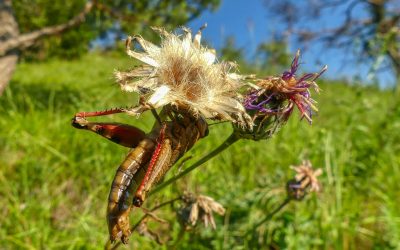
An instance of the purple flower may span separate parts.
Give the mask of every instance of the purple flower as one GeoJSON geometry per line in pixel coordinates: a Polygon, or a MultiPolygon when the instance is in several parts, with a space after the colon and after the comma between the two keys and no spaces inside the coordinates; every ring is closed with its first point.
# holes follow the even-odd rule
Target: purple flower
{"type": "Polygon", "coordinates": [[[301,118],[306,118],[311,124],[313,110],[318,111],[314,104],[316,103],[311,97],[310,89],[313,88],[317,93],[319,89],[318,86],[315,82],[316,79],[327,70],[327,65],[318,73],[309,73],[304,75],[297,79],[296,75],[299,65],[300,51],[297,51],[296,55],[292,62],[290,70],[284,72],[280,77],[268,77],[257,82],[258,89],[250,92],[245,98],[244,105],[247,110],[255,112],[257,116],[274,115],[280,115],[283,121],[287,121],[295,106],[298,108],[301,114],[301,118]]]}

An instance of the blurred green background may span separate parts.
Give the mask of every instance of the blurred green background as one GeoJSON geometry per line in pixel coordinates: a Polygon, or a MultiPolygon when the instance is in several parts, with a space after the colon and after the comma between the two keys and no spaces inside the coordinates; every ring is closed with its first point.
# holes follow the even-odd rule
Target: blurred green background
{"type": "MultiPolygon", "coordinates": [[[[400,97],[397,86],[382,88],[375,84],[330,78],[319,81],[322,92],[315,96],[320,111],[314,118],[312,126],[299,119],[298,111],[273,138],[267,141],[241,141],[173,185],[147,200],[144,206],[150,209],[153,204],[173,198],[187,190],[213,197],[227,209],[225,216],[216,215],[217,230],[206,229],[201,225],[186,233],[178,241],[180,228],[175,216],[174,207],[167,207],[157,213],[159,217],[169,220],[171,224],[169,230],[155,221],[149,224],[153,230],[162,230],[162,237],[172,239],[163,245],[134,233],[127,248],[132,249],[400,249],[400,97]],[[280,204],[286,198],[285,185],[295,174],[288,166],[300,164],[304,159],[309,159],[315,167],[323,167],[324,173],[320,178],[323,188],[320,193],[308,195],[303,201],[291,203],[259,228],[244,236],[257,222],[280,204]]],[[[125,157],[128,149],[118,146],[95,135],[72,128],[69,121],[77,111],[90,111],[136,104],[137,96],[130,93],[122,93],[113,80],[113,69],[127,70],[138,63],[124,54],[122,39],[126,33],[140,33],[147,39],[158,39],[149,30],[150,25],[166,26],[169,30],[199,18],[204,11],[217,10],[220,1],[122,1],[95,1],[95,7],[86,17],[84,22],[60,34],[40,37],[29,47],[12,48],[18,52],[19,61],[11,81],[0,98],[0,226],[0,249],[102,249],[108,237],[105,215],[108,192],[117,167],[125,157]],[[116,34],[112,43],[108,42],[110,31],[116,34]],[[91,45],[95,39],[100,45],[94,49],[91,45]]],[[[64,2],[43,0],[27,1],[12,1],[12,9],[22,35],[45,27],[66,22],[81,11],[86,2],[82,0],[64,2]]],[[[292,55],[288,49],[290,41],[284,39],[264,42],[260,48],[266,57],[256,61],[247,58],[242,48],[236,47],[232,37],[219,50],[221,58],[238,62],[242,73],[279,74],[290,65],[292,55]]],[[[227,124],[212,126],[208,137],[199,142],[188,154],[193,157],[183,167],[188,166],[221,143],[230,133],[231,127],[227,124]]],[[[376,28],[374,39],[386,45],[368,55],[372,68],[377,58],[389,58],[392,76],[397,79],[395,57],[391,62],[389,50],[398,50],[396,33],[393,43],[376,28]]],[[[124,122],[149,131],[153,121],[152,115],[145,114],[138,119],[121,114],[100,118],[96,120],[124,122]]],[[[142,212],[135,210],[131,216],[132,224],[138,220],[142,212]]],[[[177,173],[178,169],[174,168],[167,174],[167,179],[177,173]]],[[[383,8],[392,1],[382,1],[383,8]]],[[[388,14],[390,20],[396,15],[388,14]]],[[[399,9],[390,9],[396,14],[399,9]]]]}

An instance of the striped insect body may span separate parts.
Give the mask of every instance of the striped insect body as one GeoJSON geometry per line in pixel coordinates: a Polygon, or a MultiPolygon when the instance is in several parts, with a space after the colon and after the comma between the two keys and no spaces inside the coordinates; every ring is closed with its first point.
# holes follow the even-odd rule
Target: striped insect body
{"type": "MultiPolygon", "coordinates": [[[[119,239],[126,244],[131,233],[129,222],[129,215],[133,206],[140,207],[144,202],[152,187],[158,183],[172,166],[201,138],[207,136],[208,132],[208,126],[205,120],[200,116],[196,118],[186,114],[178,113],[169,114],[170,120],[165,120],[160,124],[157,125],[147,134],[135,127],[126,124],[108,123],[96,123],[87,121],[85,117],[104,115],[108,115],[112,111],[108,110],[103,112],[82,112],[77,114],[72,121],[72,125],[77,128],[91,131],[101,135],[114,142],[124,146],[131,145],[131,149],[124,160],[118,168],[114,177],[109,194],[107,210],[107,220],[111,242],[119,239]],[[114,140],[111,138],[122,138],[119,140],[114,140]],[[99,133],[99,127],[101,127],[101,133],[99,133]],[[86,114],[84,118],[82,114],[86,114]]],[[[119,113],[118,108],[112,112],[119,113]]]]}

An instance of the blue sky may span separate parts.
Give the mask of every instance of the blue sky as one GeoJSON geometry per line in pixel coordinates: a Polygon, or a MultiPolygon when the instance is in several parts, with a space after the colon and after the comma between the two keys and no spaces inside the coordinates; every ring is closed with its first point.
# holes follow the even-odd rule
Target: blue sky
{"type": "MultiPolygon", "coordinates": [[[[213,48],[220,49],[228,35],[235,37],[236,45],[245,49],[247,56],[250,60],[255,57],[255,51],[258,44],[271,38],[272,34],[282,31],[282,26],[277,18],[268,16],[263,0],[222,0],[221,6],[214,12],[204,12],[200,17],[189,24],[190,28],[195,31],[206,22],[209,26],[203,32],[204,38],[213,48]]],[[[360,77],[363,82],[370,82],[368,75],[370,67],[366,65],[355,63],[352,54],[347,51],[341,49],[337,50],[327,50],[322,45],[317,43],[302,49],[302,59],[304,71],[318,71],[325,63],[330,67],[325,77],[332,78],[345,78],[354,83],[356,77],[360,77]]],[[[329,27],[340,24],[343,19],[342,11],[340,9],[335,11],[330,11],[328,15],[317,24],[311,24],[320,28],[329,27]]],[[[394,83],[393,77],[387,72],[377,74],[378,79],[381,86],[388,86],[394,83]]],[[[297,49],[303,46],[291,43],[289,49],[294,54],[297,49]]],[[[360,16],[364,15],[363,9],[359,8],[354,10],[356,15],[360,16]]]]}

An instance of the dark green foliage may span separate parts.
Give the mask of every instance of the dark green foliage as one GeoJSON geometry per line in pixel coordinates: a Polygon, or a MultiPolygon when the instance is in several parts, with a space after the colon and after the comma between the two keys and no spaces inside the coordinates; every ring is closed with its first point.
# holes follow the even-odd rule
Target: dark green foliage
{"type": "MultiPolygon", "coordinates": [[[[61,35],[50,37],[40,40],[31,48],[23,52],[24,58],[29,60],[36,59],[42,60],[49,57],[54,56],[72,58],[80,55],[88,50],[90,41],[98,36],[101,32],[106,30],[107,24],[100,23],[93,12],[93,15],[88,16],[86,22],[75,28],[61,35]]],[[[37,0],[32,1],[24,0],[13,1],[13,7],[21,34],[37,30],[41,28],[65,23],[82,11],[85,5],[86,1],[82,0],[64,1],[59,1],[37,0]]]]}
{"type": "MultiPolygon", "coordinates": [[[[196,17],[203,11],[207,9],[214,10],[219,4],[220,0],[193,0],[189,1],[167,0],[166,1],[160,0],[121,0],[117,1],[105,0],[94,1],[94,6],[92,10],[86,17],[86,21],[77,27],[61,35],[55,37],[51,37],[39,40],[33,47],[23,52],[24,59],[44,59],[53,56],[57,56],[63,58],[73,58],[81,55],[89,49],[90,42],[99,37],[105,37],[108,32],[112,32],[116,35],[116,39],[119,40],[127,34],[136,34],[140,33],[149,38],[148,34],[155,37],[151,31],[149,26],[162,26],[168,29],[173,29],[188,22],[196,17]]],[[[18,22],[21,33],[27,33],[45,27],[65,23],[82,11],[86,3],[86,0],[57,1],[40,0],[14,0],[13,5],[14,11],[18,22]]]]}

